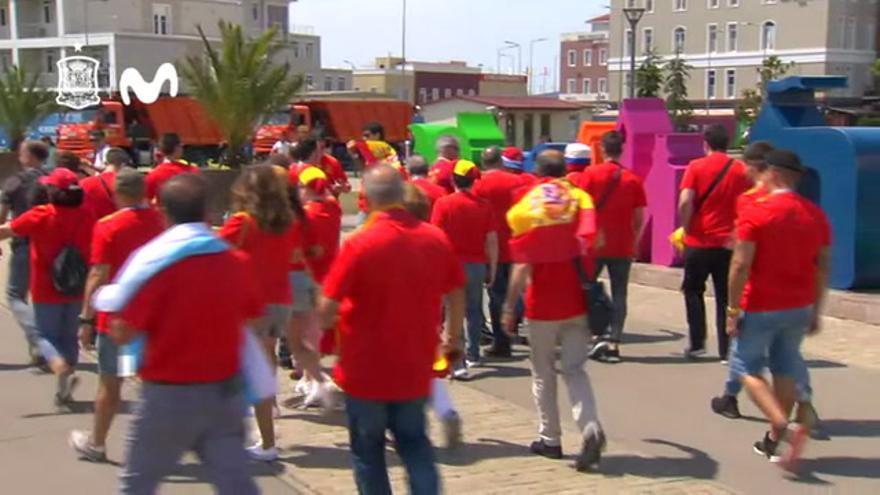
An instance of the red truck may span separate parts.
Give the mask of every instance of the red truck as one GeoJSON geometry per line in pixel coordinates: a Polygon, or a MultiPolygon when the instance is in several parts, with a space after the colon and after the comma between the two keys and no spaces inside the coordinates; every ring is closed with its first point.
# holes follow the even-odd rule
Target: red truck
{"type": "Polygon", "coordinates": [[[321,129],[323,135],[333,140],[335,147],[344,145],[348,141],[361,138],[364,125],[374,120],[384,125],[386,133],[386,140],[390,143],[401,143],[407,140],[408,128],[413,116],[413,106],[408,102],[390,99],[305,99],[291,104],[288,109],[272,113],[257,130],[253,142],[254,155],[269,154],[273,145],[284,137],[286,132],[295,131],[298,126],[304,125],[312,129],[321,129]]]}
{"type": "Polygon", "coordinates": [[[187,160],[200,163],[210,157],[216,157],[223,138],[219,129],[207,115],[199,103],[191,97],[181,96],[177,97],[161,97],[155,102],[148,105],[134,99],[130,106],[125,106],[118,97],[103,100],[98,106],[77,111],[67,111],[62,114],[57,130],[57,150],[68,151],[94,162],[95,144],[90,141],[92,131],[103,130],[107,145],[127,149],[137,165],[149,165],[153,163],[153,149],[159,136],[169,132],[177,133],[185,146],[187,160]]]}

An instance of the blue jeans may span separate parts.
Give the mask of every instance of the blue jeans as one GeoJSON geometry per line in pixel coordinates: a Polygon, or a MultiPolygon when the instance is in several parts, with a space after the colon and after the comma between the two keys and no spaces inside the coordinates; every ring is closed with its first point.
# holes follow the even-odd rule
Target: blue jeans
{"type": "Polygon", "coordinates": [[[11,312],[22,330],[29,346],[36,347],[38,342],[38,335],[33,306],[28,305],[28,296],[30,284],[30,251],[29,244],[26,239],[13,239],[10,259],[10,263],[7,287],[7,299],[11,312]]]}
{"type": "Polygon", "coordinates": [[[466,276],[466,335],[467,341],[466,356],[469,361],[478,361],[480,357],[480,340],[482,331],[485,326],[485,319],[483,303],[483,297],[487,268],[484,263],[464,263],[464,269],[466,276]]]}
{"type": "MultiPolygon", "coordinates": [[[[812,402],[812,393],[811,382],[808,369],[804,360],[801,360],[803,366],[799,367],[794,376],[799,402],[812,402]]],[[[731,397],[736,397],[741,391],[743,387],[739,375],[734,367],[730,366],[729,371],[724,390],[724,395],[731,397]]],[[[737,351],[737,338],[730,339],[729,356],[735,355],[737,351]]]]}
{"type": "Polygon", "coordinates": [[[79,324],[78,317],[82,305],[81,301],[66,303],[35,303],[34,308],[38,333],[37,345],[42,356],[47,360],[61,357],[71,366],[75,366],[78,361],[79,350],[77,333],[79,324]]]}
{"type": "Polygon", "coordinates": [[[600,258],[596,259],[596,278],[600,275],[603,269],[607,268],[610,284],[612,304],[613,305],[611,319],[610,332],[606,337],[610,342],[619,343],[622,338],[627,311],[628,285],[632,262],[630,258],[600,258]]]}
{"type": "Polygon", "coordinates": [[[497,267],[496,276],[493,285],[488,289],[489,303],[489,309],[493,338],[493,347],[502,350],[509,349],[511,345],[510,338],[502,328],[501,322],[503,307],[506,298],[512,264],[510,263],[499,263],[497,267]]]}
{"type": "Polygon", "coordinates": [[[434,495],[440,493],[440,479],[435,463],[433,448],[427,435],[425,408],[428,399],[424,398],[407,401],[387,402],[358,399],[346,394],[346,409],[356,484],[360,495],[388,495],[392,494],[385,458],[386,430],[390,430],[394,437],[395,447],[407,470],[410,493],[418,495],[434,495]]]}

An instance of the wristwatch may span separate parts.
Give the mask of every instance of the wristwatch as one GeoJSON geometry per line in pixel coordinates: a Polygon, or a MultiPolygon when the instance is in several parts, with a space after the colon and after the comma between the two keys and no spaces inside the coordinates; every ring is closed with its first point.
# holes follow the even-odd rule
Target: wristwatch
{"type": "Polygon", "coordinates": [[[95,324],[95,317],[87,318],[86,318],[81,315],[78,316],[79,324],[81,325],[85,325],[94,326],[95,324]]]}

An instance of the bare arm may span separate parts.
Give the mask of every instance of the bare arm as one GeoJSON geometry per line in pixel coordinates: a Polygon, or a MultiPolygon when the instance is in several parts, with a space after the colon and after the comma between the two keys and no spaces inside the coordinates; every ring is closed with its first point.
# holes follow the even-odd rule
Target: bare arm
{"type": "Polygon", "coordinates": [[[820,250],[817,260],[816,285],[816,299],[814,305],[813,319],[808,333],[812,335],[820,332],[820,318],[826,297],[827,293],[827,284],[830,266],[830,247],[825,247],[820,250]]]}
{"type": "Polygon", "coordinates": [[[0,204],[0,224],[4,224],[8,221],[9,217],[10,209],[9,205],[5,204],[0,204]]]}
{"type": "Polygon", "coordinates": [[[443,339],[447,359],[456,360],[462,349],[463,331],[463,322],[465,315],[465,292],[463,286],[452,290],[447,294],[446,315],[446,322],[443,339]]]}
{"type": "Polygon", "coordinates": [[[637,248],[641,241],[641,237],[643,233],[644,221],[644,207],[640,207],[635,209],[634,213],[633,222],[633,230],[634,236],[633,236],[635,247],[637,248]]]}
{"type": "Polygon", "coordinates": [[[692,189],[684,189],[680,192],[678,207],[678,213],[682,228],[687,232],[691,221],[694,209],[695,191],[692,189]]]}
{"type": "Polygon", "coordinates": [[[505,331],[512,334],[516,323],[516,305],[521,295],[527,286],[531,272],[531,265],[522,263],[516,263],[512,268],[508,287],[508,291],[503,308],[502,321],[502,325],[505,331]]]}
{"type": "Polygon", "coordinates": [[[122,318],[116,317],[111,320],[109,327],[109,334],[114,343],[118,345],[123,345],[129,343],[133,338],[136,332],[122,318]]]}
{"type": "Polygon", "coordinates": [[[736,243],[730,268],[728,286],[728,301],[729,301],[727,330],[729,334],[736,335],[740,309],[740,301],[748,278],[755,253],[755,243],[750,241],[743,241],[741,240],[736,243]]]}
{"type": "Polygon", "coordinates": [[[9,223],[3,223],[0,227],[0,240],[4,240],[16,236],[12,229],[9,223]]]}
{"type": "Polygon", "coordinates": [[[496,232],[490,232],[487,236],[485,246],[487,257],[489,261],[489,270],[487,280],[487,285],[493,285],[496,276],[499,254],[498,236],[496,232]]]}
{"type": "Polygon", "coordinates": [[[339,306],[339,302],[329,298],[322,296],[319,301],[317,311],[320,328],[326,329],[331,328],[335,325],[338,313],[339,306]]]}
{"type": "MultiPolygon", "coordinates": [[[[109,281],[110,266],[106,264],[100,264],[91,266],[86,283],[82,307],[80,317],[83,320],[90,320],[94,318],[95,312],[91,303],[93,295],[97,289],[109,281]]],[[[80,342],[83,347],[88,349],[92,347],[92,338],[94,330],[94,323],[89,324],[81,324],[79,330],[79,336],[80,342]]]]}

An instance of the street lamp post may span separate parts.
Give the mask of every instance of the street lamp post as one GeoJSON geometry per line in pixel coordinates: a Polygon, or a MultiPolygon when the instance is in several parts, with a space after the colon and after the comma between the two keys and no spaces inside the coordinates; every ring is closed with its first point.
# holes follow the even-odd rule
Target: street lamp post
{"type": "Polygon", "coordinates": [[[645,8],[624,8],[623,11],[630,28],[630,75],[629,98],[635,98],[636,74],[636,30],[637,26],[645,12],[645,8]]]}
{"type": "Polygon", "coordinates": [[[522,70],[522,46],[518,43],[511,41],[506,40],[505,43],[508,47],[513,48],[517,48],[518,53],[517,58],[517,68],[516,70],[517,74],[521,74],[522,70]]]}
{"type": "Polygon", "coordinates": [[[529,41],[529,55],[528,78],[528,93],[531,94],[533,93],[533,80],[534,76],[533,55],[533,50],[536,43],[547,41],[547,38],[539,38],[529,41]]]}

